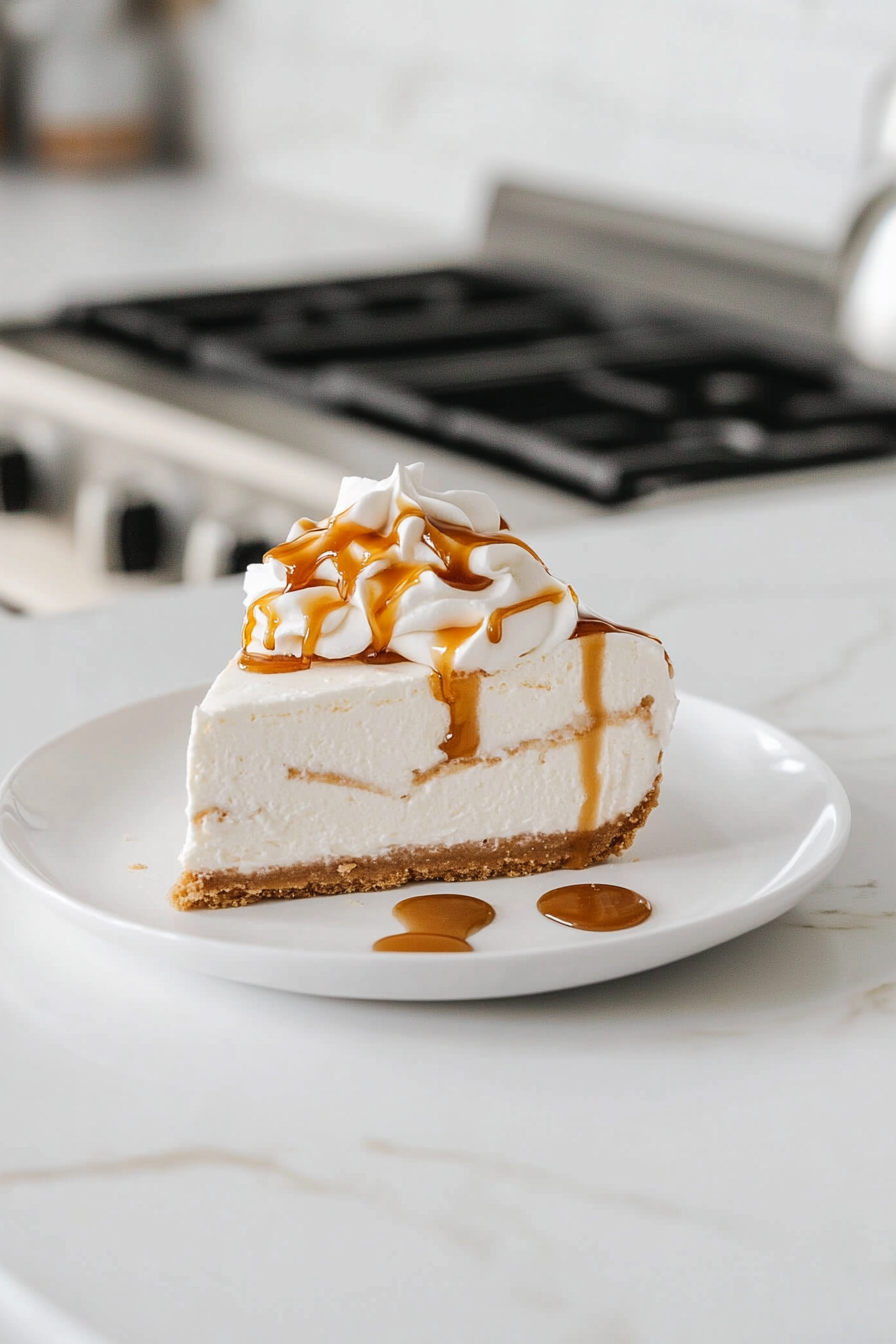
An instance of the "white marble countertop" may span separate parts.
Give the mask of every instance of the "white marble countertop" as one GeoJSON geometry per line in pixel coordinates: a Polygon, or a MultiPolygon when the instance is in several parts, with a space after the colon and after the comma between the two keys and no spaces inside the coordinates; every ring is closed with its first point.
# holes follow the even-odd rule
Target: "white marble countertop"
{"type": "Polygon", "coordinates": [[[332,274],[432,259],[445,244],[423,225],[382,218],[223,177],[197,173],[149,172],[132,176],[87,179],[0,169],[0,321],[38,320],[68,302],[171,290],[282,281],[292,275],[332,274]]]}
{"type": "MultiPolygon", "coordinates": [[[[550,1344],[842,1344],[892,1341],[896,1313],[896,1167],[892,1160],[896,1078],[896,704],[896,475],[884,467],[604,519],[540,537],[544,556],[607,615],[657,630],[670,646],[682,687],[755,711],[804,739],[838,770],[854,807],[853,839],[836,873],[791,913],[764,929],[694,959],[620,982],[522,1001],[418,1006],[315,1000],[165,972],[64,925],[3,877],[0,887],[0,1340],[44,1344],[295,1344],[456,1344],[456,1340],[550,1344]]],[[[211,676],[235,644],[240,595],[231,581],[210,590],[167,590],[75,616],[0,619],[0,751],[4,768],[26,749],[101,710],[211,676]]]]}

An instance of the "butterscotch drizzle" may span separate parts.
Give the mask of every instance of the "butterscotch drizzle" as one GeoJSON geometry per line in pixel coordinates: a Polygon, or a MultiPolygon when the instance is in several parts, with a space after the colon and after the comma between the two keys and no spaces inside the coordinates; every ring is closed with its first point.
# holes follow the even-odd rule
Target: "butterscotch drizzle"
{"type": "MultiPolygon", "coordinates": [[[[389,650],[402,596],[427,572],[435,568],[444,583],[462,592],[480,592],[490,587],[494,579],[474,572],[471,559],[478,548],[494,543],[518,545],[538,560],[530,547],[510,533],[502,517],[498,535],[479,533],[465,527],[435,523],[410,503],[401,511],[388,535],[374,531],[343,513],[319,525],[302,518],[299,536],[272,549],[265,558],[279,560],[286,572],[284,587],[264,594],[250,604],[245,621],[240,666],[248,672],[275,673],[306,670],[317,657],[316,650],[328,616],[350,600],[362,572],[389,556],[389,563],[376,573],[366,575],[365,609],[371,629],[371,644],[359,659],[366,662],[386,662],[400,659],[389,650]],[[283,594],[301,590],[307,594],[304,606],[305,627],[300,654],[275,654],[275,635],[280,619],[274,602],[283,594]],[[416,516],[423,520],[422,539],[434,558],[426,563],[399,561],[388,553],[400,544],[399,527],[405,519],[416,516]],[[259,619],[265,618],[264,654],[249,651],[259,619]],[[329,561],[337,577],[321,578],[318,568],[329,561]]],[[[433,694],[449,708],[450,726],[441,748],[449,759],[475,755],[479,746],[478,704],[480,673],[457,673],[455,666],[459,647],[481,627],[477,626],[445,629],[434,634],[435,669],[432,679],[433,694]]],[[[496,610],[488,618],[486,633],[492,644],[501,641],[505,619],[546,602],[557,603],[566,596],[563,590],[551,589],[532,598],[496,610]]]]}
{"type": "Polygon", "coordinates": [[[244,649],[239,658],[239,666],[245,671],[262,674],[279,674],[306,670],[309,664],[308,660],[294,655],[284,654],[259,654],[250,652],[244,649]]]}
{"type": "MultiPolygon", "coordinates": [[[[467,592],[480,592],[490,587],[494,580],[471,569],[472,554],[480,547],[495,544],[519,546],[536,559],[540,558],[527,544],[504,529],[497,534],[478,533],[469,528],[446,524],[437,525],[413,505],[401,510],[391,531],[386,535],[371,529],[342,513],[320,525],[303,518],[298,524],[303,530],[296,538],[271,549],[264,558],[280,561],[287,573],[283,587],[262,595],[250,604],[245,622],[243,644],[248,651],[260,612],[267,621],[263,647],[272,652],[278,619],[273,600],[290,591],[332,589],[332,593],[320,592],[306,614],[306,628],[302,643],[302,659],[312,660],[327,616],[351,599],[361,572],[387,556],[400,542],[399,528],[406,519],[416,516],[423,520],[422,540],[439,563],[439,577],[450,587],[467,592]],[[336,579],[320,577],[318,569],[326,561],[336,570],[336,579]]],[[[365,608],[372,632],[371,649],[385,650],[391,641],[401,597],[434,567],[431,562],[409,562],[391,558],[386,568],[366,577],[369,595],[365,608]]],[[[558,603],[566,594],[554,589],[523,602],[501,609],[490,618],[488,634],[493,643],[500,640],[503,620],[512,614],[547,602],[558,603]]]]}
{"type": "Polygon", "coordinates": [[[588,631],[590,636],[582,645],[582,696],[588,715],[587,729],[579,739],[579,763],[583,797],[578,819],[578,833],[569,867],[585,868],[589,860],[589,835],[596,827],[601,791],[600,760],[606,722],[602,689],[606,631],[588,631]]]}
{"type": "MultiPolygon", "coordinates": [[[[467,527],[435,523],[417,506],[406,500],[389,534],[383,534],[349,517],[349,510],[319,524],[302,518],[297,537],[271,549],[265,558],[280,561],[286,576],[282,588],[265,593],[250,603],[245,620],[240,665],[243,670],[265,674],[303,671],[319,658],[316,649],[329,617],[350,600],[364,570],[364,607],[371,630],[370,646],[355,658],[337,661],[384,663],[404,660],[390,649],[402,597],[428,572],[435,571],[444,583],[461,592],[483,592],[494,580],[475,572],[471,564],[476,549],[491,544],[520,546],[537,560],[536,552],[509,531],[502,517],[498,534],[478,533],[467,527]],[[304,591],[303,613],[305,625],[299,654],[276,653],[276,634],[280,621],[275,599],[293,591],[304,591]],[[397,560],[401,523],[414,516],[423,520],[422,540],[434,558],[426,562],[397,560]],[[264,619],[263,653],[249,651],[259,620],[264,619]],[[319,569],[329,562],[336,577],[321,577],[319,569]],[[379,571],[375,564],[388,561],[379,571]]],[[[578,822],[581,843],[573,867],[587,863],[587,833],[595,828],[600,799],[600,758],[605,722],[601,691],[605,634],[611,632],[646,633],[589,616],[580,618],[572,638],[590,636],[582,647],[582,683],[589,724],[580,741],[580,772],[584,795],[578,822]]],[[[476,757],[480,742],[478,709],[481,673],[456,671],[458,649],[482,627],[451,627],[433,634],[434,671],[431,680],[433,695],[449,709],[449,729],[440,747],[449,760],[476,757]]],[[[485,622],[489,642],[500,643],[506,619],[545,603],[562,603],[567,591],[552,586],[547,591],[492,611],[485,622]]]]}
{"type": "MultiPolygon", "coordinates": [[[[628,633],[642,636],[661,643],[656,637],[638,629],[614,624],[600,617],[587,615],[579,617],[571,638],[584,640],[582,647],[582,696],[588,715],[588,726],[579,740],[579,760],[583,799],[578,818],[577,836],[569,866],[573,868],[585,868],[589,860],[589,833],[596,828],[601,794],[600,760],[608,717],[603,701],[602,688],[606,634],[611,633],[628,633]]],[[[663,649],[670,676],[674,672],[668,654],[663,649]]]]}
{"type": "Polygon", "coordinates": [[[289,654],[258,654],[243,650],[239,658],[239,666],[244,670],[261,674],[294,672],[307,670],[313,662],[325,662],[329,664],[360,663],[379,665],[384,665],[408,661],[400,655],[390,650],[376,650],[369,648],[351,657],[339,659],[321,659],[316,657],[309,659],[289,654]]]}
{"type": "Polygon", "coordinates": [[[495,910],[490,904],[478,898],[453,893],[426,895],[404,899],[394,906],[392,913],[406,929],[405,933],[390,935],[377,940],[372,946],[375,951],[410,952],[472,952],[474,947],[466,940],[495,919],[495,910]]]}
{"type": "Polygon", "coordinates": [[[264,595],[254,603],[251,610],[253,632],[257,619],[257,612],[261,612],[266,617],[266,627],[263,641],[264,647],[269,653],[274,653],[276,631],[280,622],[279,614],[273,605],[273,601],[278,595],[275,591],[264,595]]]}
{"type": "Polygon", "coordinates": [[[503,635],[503,623],[510,616],[536,607],[545,603],[557,604],[565,599],[566,593],[562,591],[552,591],[497,609],[489,615],[486,629],[487,637],[491,643],[499,643],[503,635]]]}
{"type": "Polygon", "coordinates": [[[641,629],[612,623],[603,618],[590,615],[580,616],[570,638],[580,638],[595,633],[625,633],[637,635],[649,639],[662,646],[665,661],[669,672],[670,678],[674,677],[674,669],[667,651],[658,637],[641,629]]]}
{"type": "MultiPolygon", "coordinates": [[[[303,529],[297,537],[273,548],[264,558],[278,560],[287,572],[284,586],[255,600],[248,609],[244,631],[244,649],[252,641],[258,612],[269,619],[263,646],[272,651],[271,617],[273,600],[287,592],[332,589],[330,596],[324,591],[306,614],[306,627],[302,643],[302,658],[313,659],[326,615],[351,599],[362,571],[389,557],[389,564],[377,573],[367,576],[368,596],[365,607],[372,633],[371,648],[379,652],[390,644],[401,598],[433,564],[398,560],[388,553],[400,547],[400,525],[410,517],[420,517],[425,522],[421,538],[438,562],[444,583],[461,591],[480,592],[492,585],[489,577],[475,573],[471,567],[472,554],[481,546],[512,540],[507,534],[479,534],[471,529],[444,524],[439,526],[410,504],[400,512],[389,534],[380,533],[351,518],[347,511],[318,525],[304,518],[297,524],[303,529]],[[331,563],[337,578],[322,578],[318,571],[325,562],[331,563]]],[[[534,555],[526,544],[513,537],[513,541],[534,555]]]]}
{"type": "Polygon", "coordinates": [[[480,683],[479,672],[461,673],[455,672],[455,661],[458,648],[475,630],[465,627],[454,627],[439,631],[434,641],[436,668],[430,679],[432,694],[449,708],[449,728],[445,738],[440,744],[440,748],[449,759],[473,756],[478,752],[480,736],[478,707],[480,683]]]}

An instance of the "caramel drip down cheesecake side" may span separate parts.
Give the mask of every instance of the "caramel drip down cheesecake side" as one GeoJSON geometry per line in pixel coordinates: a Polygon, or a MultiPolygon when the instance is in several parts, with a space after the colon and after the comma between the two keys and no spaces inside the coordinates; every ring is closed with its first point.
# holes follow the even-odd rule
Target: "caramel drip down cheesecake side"
{"type": "Polygon", "coordinates": [[[298,522],[286,542],[247,572],[243,650],[221,673],[194,714],[188,753],[188,825],[181,877],[171,896],[180,909],[241,905],[263,900],[393,888],[411,881],[467,880],[589,866],[627,848],[658,799],[662,758],[677,704],[664,648],[654,637],[579,613],[574,591],[550,575],[535,553],[507,529],[490,499],[475,492],[429,492],[418,467],[398,467],[385,482],[346,478],[331,520],[298,522]]]}

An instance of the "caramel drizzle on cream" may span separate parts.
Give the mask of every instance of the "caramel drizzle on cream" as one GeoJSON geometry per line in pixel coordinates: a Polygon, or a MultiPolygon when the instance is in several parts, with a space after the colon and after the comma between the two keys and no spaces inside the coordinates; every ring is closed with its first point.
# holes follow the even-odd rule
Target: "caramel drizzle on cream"
{"type": "MultiPolygon", "coordinates": [[[[589,835],[596,827],[601,795],[600,762],[606,729],[610,721],[604,705],[602,691],[605,640],[608,633],[627,633],[642,636],[661,644],[657,637],[634,627],[616,625],[600,617],[581,616],[571,637],[585,639],[582,648],[582,695],[589,717],[589,726],[579,739],[580,775],[584,795],[578,819],[578,833],[570,868],[587,867],[589,855],[589,835]]],[[[674,675],[673,666],[664,647],[664,655],[670,677],[674,675]]]]}
{"type": "Polygon", "coordinates": [[[308,783],[318,783],[340,787],[346,789],[364,791],[387,797],[391,797],[390,791],[368,782],[336,772],[310,770],[298,767],[287,767],[287,777],[290,781],[298,779],[308,783]]]}
{"type": "MultiPolygon", "coordinates": [[[[589,835],[596,827],[601,791],[600,761],[607,720],[602,691],[606,630],[584,632],[591,636],[582,643],[582,697],[588,712],[589,720],[586,730],[579,739],[579,753],[580,775],[584,795],[578,818],[577,836],[570,865],[573,869],[587,867],[589,855],[589,835]]],[[[578,625],[575,634],[579,633],[578,625]]]]}
{"type": "MultiPolygon", "coordinates": [[[[319,524],[302,518],[300,535],[268,551],[287,571],[283,587],[264,594],[249,605],[245,622],[240,667],[255,673],[282,673],[306,670],[317,656],[316,649],[327,617],[351,599],[362,572],[400,544],[400,523],[414,515],[424,520],[422,539],[434,557],[425,563],[394,561],[366,580],[371,599],[365,607],[371,630],[371,646],[351,661],[378,662],[404,661],[389,649],[401,598],[429,570],[435,569],[446,584],[463,592],[482,592],[494,581],[472,571],[471,558],[479,547],[497,542],[519,545],[537,560],[536,552],[508,531],[502,517],[499,534],[479,534],[468,528],[436,523],[408,501],[388,534],[377,532],[350,518],[347,511],[319,524]],[[301,655],[276,654],[276,632],[280,621],[274,601],[286,592],[316,590],[305,611],[306,622],[301,655]],[[265,618],[264,654],[248,651],[260,615],[265,618]],[[337,578],[322,578],[317,571],[324,562],[331,562],[337,578]]],[[[600,762],[607,719],[602,698],[604,645],[607,632],[647,633],[614,624],[597,617],[586,616],[579,619],[572,638],[590,636],[582,646],[582,689],[589,722],[580,739],[580,775],[584,796],[578,820],[579,841],[572,866],[585,867],[588,859],[588,834],[595,829],[601,794],[600,762]]],[[[435,668],[431,678],[432,693],[449,708],[449,729],[440,747],[449,762],[476,758],[480,747],[479,696],[481,673],[456,673],[457,651],[478,627],[451,627],[438,632],[434,638],[435,668]]],[[[490,643],[500,643],[506,618],[547,602],[559,603],[566,594],[552,588],[529,599],[494,610],[487,618],[486,633],[490,643]]],[[[665,654],[671,677],[673,667],[665,654]]]]}
{"type": "MultiPolygon", "coordinates": [[[[481,534],[464,527],[435,522],[410,503],[400,513],[388,535],[370,529],[343,513],[319,525],[303,518],[301,535],[272,549],[266,557],[278,560],[286,570],[285,585],[254,600],[247,611],[240,665],[246,671],[272,673],[306,670],[311,664],[327,617],[351,599],[361,574],[400,544],[399,525],[413,515],[424,520],[422,539],[433,559],[424,563],[394,560],[377,573],[365,576],[369,596],[365,609],[371,629],[371,645],[358,659],[362,661],[391,661],[399,658],[389,650],[402,596],[428,571],[435,570],[446,584],[463,592],[480,592],[492,586],[492,578],[475,573],[470,563],[477,548],[494,543],[518,545],[538,560],[535,551],[503,527],[498,534],[481,534]],[[301,655],[276,654],[276,632],[279,622],[275,601],[286,592],[316,589],[305,610],[306,623],[301,655]],[[265,618],[264,654],[248,651],[260,616],[265,618]],[[335,568],[337,578],[322,578],[317,571],[327,561],[335,568]]],[[[449,759],[475,755],[479,746],[478,701],[480,673],[455,673],[457,650],[479,627],[454,627],[437,632],[435,637],[436,665],[432,680],[433,692],[450,710],[450,728],[441,747],[449,759]]],[[[491,643],[500,643],[506,618],[546,602],[558,603],[566,594],[552,589],[530,599],[495,610],[488,618],[486,633],[491,643]]]]}
{"type": "Polygon", "coordinates": [[[499,608],[489,615],[486,629],[487,637],[491,643],[499,643],[503,635],[503,622],[510,616],[533,608],[546,602],[551,603],[555,605],[564,600],[566,593],[557,590],[544,594],[540,594],[533,597],[505,607],[499,608]]]}
{"type": "MultiPolygon", "coordinates": [[[[525,739],[497,755],[480,755],[475,758],[462,758],[443,761],[424,770],[416,770],[413,774],[413,782],[415,786],[434,778],[468,768],[472,765],[490,767],[498,765],[506,759],[528,752],[535,751],[542,757],[552,750],[574,744],[580,744],[583,738],[594,730],[590,715],[584,727],[577,728],[570,725],[545,737],[525,739]]],[[[604,728],[624,725],[640,718],[646,725],[652,736],[656,736],[653,725],[653,696],[644,696],[638,705],[627,710],[606,712],[603,722],[604,728]]]]}
{"type": "MultiPolygon", "coordinates": [[[[638,635],[662,645],[662,641],[656,636],[638,628],[614,624],[601,617],[589,615],[580,616],[576,626],[570,638],[580,638],[590,634],[599,633],[625,633],[638,635]]],[[[663,652],[670,678],[674,678],[674,668],[667,651],[663,646],[663,652]]]]}
{"type": "Polygon", "coordinates": [[[457,674],[453,669],[458,648],[474,632],[468,627],[456,627],[439,631],[435,645],[436,655],[436,669],[431,678],[431,687],[434,697],[446,704],[449,710],[449,730],[439,747],[450,761],[464,757],[472,758],[477,755],[480,743],[479,720],[479,696],[481,677],[478,672],[457,674]]]}

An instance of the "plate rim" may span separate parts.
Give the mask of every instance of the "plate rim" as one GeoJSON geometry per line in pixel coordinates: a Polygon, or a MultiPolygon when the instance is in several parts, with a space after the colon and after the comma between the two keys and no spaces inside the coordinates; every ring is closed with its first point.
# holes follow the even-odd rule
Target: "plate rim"
{"type": "MultiPolygon", "coordinates": [[[[723,912],[709,911],[674,929],[652,929],[648,923],[612,934],[614,944],[644,943],[702,930],[711,936],[689,943],[687,950],[660,956],[633,970],[620,970],[617,975],[587,975],[550,990],[497,990],[435,995],[362,993],[352,996],[343,990],[293,989],[316,996],[348,997],[439,1002],[516,996],[560,990],[637,974],[702,952],[756,929],[785,913],[832,869],[845,850],[851,830],[851,809],[848,794],[833,769],[815,752],[790,733],[749,712],[709,698],[677,689],[678,700],[700,710],[718,711],[741,720],[744,726],[773,733],[786,749],[811,762],[824,779],[836,820],[830,837],[810,868],[751,896],[723,912]],[[713,927],[724,916],[739,911],[753,915],[736,931],[719,938],[712,936],[713,927]]],[[[306,949],[215,938],[191,929],[178,930],[158,928],[90,904],[48,879],[8,844],[5,826],[0,825],[0,862],[60,914],[92,935],[147,953],[168,953],[186,948],[227,960],[247,949],[271,966],[305,964],[338,957],[340,965],[368,964],[370,951],[306,949]]],[[[37,745],[19,759],[0,782],[0,823],[14,806],[12,792],[16,777],[43,754],[100,723],[169,701],[195,696],[198,703],[210,683],[205,682],[142,698],[94,716],[37,745]]],[[[546,959],[576,962],[585,948],[585,944],[542,949],[523,948],[476,951],[476,964],[524,965],[546,959]]],[[[271,983],[220,970],[193,967],[194,973],[272,988],[271,983]]],[[[402,963],[432,963],[432,953],[402,953],[402,963]]]]}

